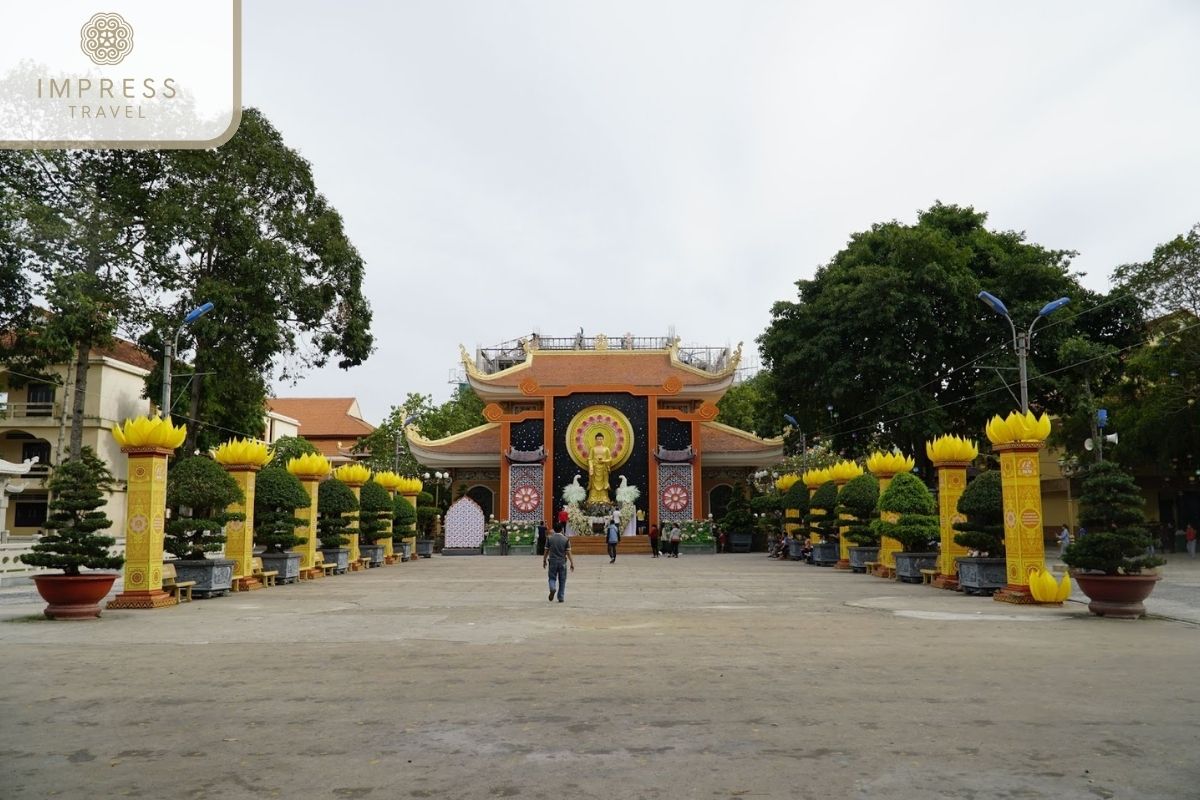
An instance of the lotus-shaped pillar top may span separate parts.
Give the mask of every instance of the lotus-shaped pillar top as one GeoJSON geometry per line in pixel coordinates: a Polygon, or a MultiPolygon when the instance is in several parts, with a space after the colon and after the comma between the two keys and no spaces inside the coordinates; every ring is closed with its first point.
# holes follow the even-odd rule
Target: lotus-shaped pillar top
{"type": "Polygon", "coordinates": [[[403,477],[397,487],[397,491],[401,494],[416,494],[422,491],[423,487],[422,481],[417,478],[403,477]]]}
{"type": "Polygon", "coordinates": [[[829,469],[830,479],[840,484],[844,484],[850,480],[863,474],[864,470],[862,466],[850,460],[843,460],[836,463],[829,469]]]}
{"type": "Polygon", "coordinates": [[[143,416],[132,419],[126,419],[123,425],[114,425],[112,431],[114,438],[123,449],[144,448],[154,448],[166,450],[174,450],[182,444],[187,434],[186,425],[174,426],[169,418],[143,416]]]}
{"type": "Polygon", "coordinates": [[[775,488],[782,494],[790,490],[792,486],[800,480],[800,476],[794,473],[788,473],[778,478],[775,482],[775,488]]]}
{"type": "Polygon", "coordinates": [[[898,474],[912,471],[915,466],[915,461],[911,456],[907,456],[899,452],[888,452],[876,451],[869,456],[866,461],[867,469],[876,476],[893,476],[898,474]]]}
{"type": "Polygon", "coordinates": [[[226,467],[254,467],[259,468],[270,462],[274,456],[264,441],[241,438],[237,438],[223,443],[211,451],[214,460],[226,467]]]}
{"type": "Polygon", "coordinates": [[[802,480],[809,489],[815,489],[832,480],[830,469],[826,468],[807,470],[802,474],[802,480]]]}
{"type": "Polygon", "coordinates": [[[935,465],[955,463],[968,463],[974,460],[978,454],[978,449],[975,442],[955,435],[944,435],[926,443],[926,452],[931,461],[935,465]]]}
{"type": "Polygon", "coordinates": [[[383,471],[374,473],[374,480],[387,491],[397,491],[401,484],[407,479],[392,471],[383,471]]]}
{"type": "Polygon", "coordinates": [[[1051,420],[1045,413],[1040,418],[1029,412],[1021,413],[1013,410],[1005,419],[995,415],[986,426],[986,433],[990,442],[995,445],[1013,444],[1022,442],[1039,443],[1044,442],[1051,432],[1051,420]]]}
{"type": "Polygon", "coordinates": [[[360,487],[370,479],[371,475],[371,470],[362,464],[356,463],[345,464],[335,469],[333,473],[334,477],[351,487],[360,487]]]}
{"type": "Polygon", "coordinates": [[[326,477],[331,471],[331,464],[325,456],[320,454],[308,453],[289,460],[286,466],[288,472],[300,478],[318,479],[326,477]]]}

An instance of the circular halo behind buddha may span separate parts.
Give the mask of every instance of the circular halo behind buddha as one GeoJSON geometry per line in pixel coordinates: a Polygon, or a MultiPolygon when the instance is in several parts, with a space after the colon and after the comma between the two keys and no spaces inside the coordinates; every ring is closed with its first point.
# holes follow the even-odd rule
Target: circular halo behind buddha
{"type": "Polygon", "coordinates": [[[589,452],[597,432],[603,437],[603,443],[612,453],[611,469],[616,470],[630,458],[634,442],[634,433],[628,418],[620,411],[608,405],[593,405],[582,410],[573,417],[566,429],[566,447],[573,461],[583,469],[587,470],[589,452]]]}

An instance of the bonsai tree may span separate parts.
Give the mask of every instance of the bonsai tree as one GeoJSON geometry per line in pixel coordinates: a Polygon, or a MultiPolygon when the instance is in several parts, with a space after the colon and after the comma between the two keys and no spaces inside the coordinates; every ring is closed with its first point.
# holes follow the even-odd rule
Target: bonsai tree
{"type": "Polygon", "coordinates": [[[291,460],[297,457],[308,454],[320,454],[319,450],[309,441],[300,437],[284,436],[275,441],[271,446],[274,453],[273,463],[285,465],[291,460]]]}
{"type": "Polygon", "coordinates": [[[757,515],[757,528],[765,536],[777,532],[780,527],[781,507],[782,496],[775,493],[753,496],[749,502],[750,510],[757,515]]]}
{"type": "Polygon", "coordinates": [[[802,525],[793,533],[798,534],[803,534],[803,522],[809,510],[809,493],[806,485],[801,481],[797,480],[782,497],[781,504],[785,514],[785,525],[788,521],[787,510],[796,510],[799,517],[792,517],[791,520],[796,520],[802,525]]]}
{"type": "Polygon", "coordinates": [[[827,481],[814,492],[809,502],[809,510],[805,520],[809,533],[819,535],[826,541],[836,541],[838,537],[838,523],[835,512],[837,506],[839,489],[834,481],[827,481]]]}
{"type": "Polygon", "coordinates": [[[1113,461],[1104,461],[1090,467],[1083,481],[1079,515],[1080,521],[1089,530],[1085,536],[1067,547],[1062,557],[1065,563],[1076,569],[1101,572],[1106,575],[1139,574],[1142,569],[1164,564],[1163,559],[1145,555],[1151,541],[1145,529],[1142,497],[1132,477],[1113,461]]]}
{"type": "Polygon", "coordinates": [[[43,526],[50,532],[31,548],[33,552],[20,555],[21,561],[32,566],[60,569],[66,576],[79,576],[81,568],[96,569],[120,569],[125,560],[122,556],[109,554],[108,549],[116,539],[96,533],[111,527],[112,522],[100,509],[105,503],[104,492],[111,487],[112,475],[90,447],[83,447],[78,458],[62,462],[55,470],[47,486],[53,496],[49,503],[49,514],[43,526]]]}
{"type": "Polygon", "coordinates": [[[204,559],[205,553],[220,551],[225,540],[223,528],[228,521],[244,520],[245,514],[226,511],[228,505],[244,502],[243,492],[234,479],[216,462],[206,457],[194,456],[177,462],[169,473],[166,500],[172,516],[166,527],[163,549],[180,559],[204,559]]]}
{"type": "Polygon", "coordinates": [[[427,538],[432,532],[433,522],[438,512],[434,505],[435,499],[431,493],[423,491],[417,494],[417,506],[416,510],[417,528],[420,535],[427,538]]]}
{"type": "Polygon", "coordinates": [[[386,538],[384,534],[394,513],[393,501],[387,490],[372,479],[360,488],[359,529],[363,541],[374,542],[379,539],[386,538]]]}
{"type": "Polygon", "coordinates": [[[939,522],[934,498],[923,482],[913,473],[900,473],[893,478],[891,483],[881,495],[879,501],[879,510],[899,515],[896,521],[880,519],[872,523],[876,533],[891,537],[901,544],[902,552],[928,552],[932,542],[939,537],[939,522]]]}
{"type": "Polygon", "coordinates": [[[331,477],[323,481],[318,487],[318,537],[322,547],[331,549],[340,547],[350,542],[345,533],[359,507],[359,503],[352,490],[344,483],[336,478],[331,477]]]}
{"type": "Polygon", "coordinates": [[[412,535],[417,516],[416,508],[403,496],[396,496],[393,507],[393,539],[397,541],[412,535]]]}
{"type": "Polygon", "coordinates": [[[1003,557],[1005,553],[1003,515],[1003,505],[1000,473],[995,470],[987,470],[977,475],[966,487],[957,504],[957,511],[965,516],[965,520],[952,524],[955,531],[954,542],[972,552],[991,557],[1003,557]]]}
{"type": "Polygon", "coordinates": [[[752,533],[755,529],[753,513],[750,509],[749,502],[746,497],[744,488],[740,483],[734,486],[724,515],[720,519],[721,528],[730,533],[752,533]]]}
{"type": "Polygon", "coordinates": [[[848,481],[838,495],[837,514],[846,517],[839,523],[846,528],[845,535],[848,541],[860,546],[874,547],[879,545],[879,535],[871,527],[877,516],[876,510],[879,498],[879,482],[871,473],[867,472],[848,481]]]}
{"type": "Polygon", "coordinates": [[[305,521],[295,517],[295,509],[309,507],[312,502],[300,481],[283,467],[271,465],[258,472],[255,487],[254,537],[256,542],[274,552],[282,552],[307,542],[307,538],[296,534],[296,528],[305,525],[305,521]]]}

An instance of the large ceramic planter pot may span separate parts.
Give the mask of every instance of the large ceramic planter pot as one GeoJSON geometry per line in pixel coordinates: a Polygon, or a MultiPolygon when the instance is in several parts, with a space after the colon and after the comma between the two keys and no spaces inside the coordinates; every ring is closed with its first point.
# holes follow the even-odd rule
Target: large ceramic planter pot
{"type": "Polygon", "coordinates": [[[878,558],[879,546],[852,546],[848,548],[850,566],[852,571],[856,573],[865,573],[867,562],[876,562],[878,558]]]}
{"type": "Polygon", "coordinates": [[[680,542],[680,554],[715,554],[715,543],[709,542],[680,542]]]}
{"type": "Polygon", "coordinates": [[[796,561],[802,560],[803,556],[803,540],[795,538],[789,539],[788,547],[789,559],[796,561]]]}
{"type": "Polygon", "coordinates": [[[434,545],[434,539],[418,539],[416,543],[416,554],[418,557],[431,558],[433,553],[434,545]]]}
{"type": "Polygon", "coordinates": [[[956,559],[958,570],[958,580],[959,588],[968,595],[990,595],[1005,587],[1007,578],[1005,558],[980,557],[961,557],[956,559]]]}
{"type": "Polygon", "coordinates": [[[533,553],[534,545],[510,545],[509,550],[509,555],[530,555],[533,553]]]}
{"type": "Polygon", "coordinates": [[[837,542],[823,542],[814,545],[812,551],[812,563],[816,565],[829,567],[835,565],[839,559],[839,546],[837,542]]]}
{"type": "Polygon", "coordinates": [[[43,613],[49,619],[72,620],[87,619],[99,617],[101,613],[100,601],[107,595],[118,576],[114,573],[87,573],[75,576],[57,574],[49,575],[36,575],[32,578],[40,595],[48,603],[43,613]]]}
{"type": "Polygon", "coordinates": [[[178,560],[172,561],[176,569],[177,582],[195,581],[192,594],[203,598],[228,594],[232,588],[233,569],[236,564],[235,560],[220,558],[212,559],[178,560]]]}
{"type": "Polygon", "coordinates": [[[1112,576],[1082,572],[1072,572],[1073,577],[1080,588],[1089,598],[1089,611],[1094,615],[1125,619],[1138,619],[1146,614],[1143,602],[1152,592],[1157,582],[1162,578],[1158,575],[1124,575],[1112,576]]]}
{"type": "Polygon", "coordinates": [[[922,570],[935,569],[938,556],[937,552],[910,553],[906,552],[899,552],[894,554],[896,576],[899,581],[911,583],[923,583],[922,570]]]}
{"type": "Polygon", "coordinates": [[[261,556],[264,571],[274,571],[278,572],[276,583],[295,583],[299,578],[301,560],[301,554],[297,552],[278,552],[264,551],[261,556]]]}
{"type": "Polygon", "coordinates": [[[398,543],[394,544],[394,547],[398,547],[401,555],[401,560],[406,562],[412,559],[411,544],[407,541],[398,543]]]}
{"type": "Polygon", "coordinates": [[[385,562],[384,551],[385,549],[383,545],[369,544],[360,544],[360,552],[362,557],[369,559],[369,567],[379,567],[383,566],[385,562]]]}
{"type": "Polygon", "coordinates": [[[325,563],[332,563],[336,565],[334,572],[337,574],[343,574],[348,571],[349,563],[349,549],[344,547],[336,548],[321,548],[325,563]]]}
{"type": "Polygon", "coordinates": [[[753,532],[730,532],[728,535],[728,540],[730,551],[736,553],[746,553],[750,552],[753,544],[753,532]]]}

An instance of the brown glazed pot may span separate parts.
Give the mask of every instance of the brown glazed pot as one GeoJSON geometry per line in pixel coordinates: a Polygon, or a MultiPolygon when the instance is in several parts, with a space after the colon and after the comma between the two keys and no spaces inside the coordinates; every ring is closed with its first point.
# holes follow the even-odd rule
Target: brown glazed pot
{"type": "Polygon", "coordinates": [[[1097,574],[1072,572],[1072,576],[1081,589],[1089,598],[1089,611],[1094,615],[1125,619],[1138,619],[1146,614],[1143,602],[1152,592],[1157,582],[1162,578],[1158,575],[1121,575],[1113,576],[1097,574]]]}
{"type": "Polygon", "coordinates": [[[44,610],[45,617],[52,619],[75,620],[99,617],[101,613],[100,601],[107,595],[118,576],[116,573],[89,573],[75,576],[57,574],[32,576],[38,592],[48,605],[44,610]]]}

